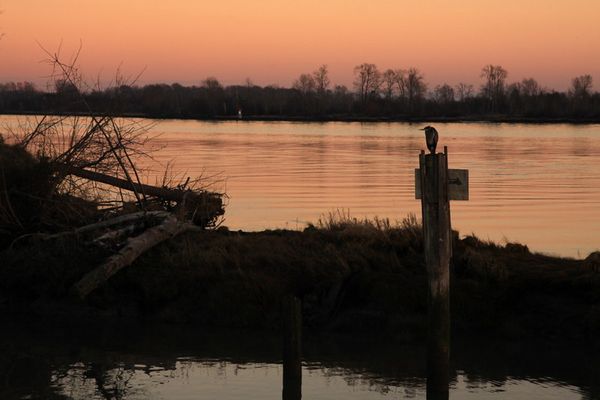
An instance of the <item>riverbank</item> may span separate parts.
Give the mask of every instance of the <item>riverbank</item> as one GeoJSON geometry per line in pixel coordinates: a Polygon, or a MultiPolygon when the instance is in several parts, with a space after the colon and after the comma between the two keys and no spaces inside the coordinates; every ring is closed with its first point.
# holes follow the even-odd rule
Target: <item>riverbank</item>
{"type": "MultiPolygon", "coordinates": [[[[418,123],[496,123],[519,124],[574,124],[578,125],[593,124],[600,124],[600,118],[567,118],[563,117],[547,118],[516,116],[498,114],[482,115],[438,116],[406,116],[402,115],[390,116],[344,115],[303,116],[293,115],[245,115],[241,118],[235,115],[228,116],[178,115],[157,115],[141,113],[119,113],[112,116],[116,118],[139,118],[159,120],[168,120],[219,121],[234,121],[281,122],[348,122],[379,123],[383,122],[418,123]]],[[[0,116],[37,116],[41,115],[58,116],[78,116],[85,117],[95,115],[85,112],[45,112],[33,111],[31,112],[0,112],[0,116]]]]}
{"type": "MultiPolygon", "coordinates": [[[[388,332],[401,340],[412,341],[426,334],[426,281],[420,227],[411,218],[394,227],[385,221],[330,221],[318,227],[310,226],[303,231],[234,232],[226,230],[187,233],[149,251],[82,301],[71,295],[72,285],[108,255],[106,251],[89,245],[80,237],[19,245],[0,252],[3,262],[0,271],[0,308],[5,315],[35,315],[69,319],[157,321],[171,323],[191,323],[206,326],[278,329],[280,319],[280,299],[291,292],[303,299],[304,326],[317,331],[350,332],[388,332]]],[[[504,245],[481,241],[473,236],[454,240],[451,285],[453,332],[484,334],[506,339],[575,340],[596,344],[600,335],[600,271],[594,262],[552,257],[532,253],[523,245],[511,243],[504,245]]]]}

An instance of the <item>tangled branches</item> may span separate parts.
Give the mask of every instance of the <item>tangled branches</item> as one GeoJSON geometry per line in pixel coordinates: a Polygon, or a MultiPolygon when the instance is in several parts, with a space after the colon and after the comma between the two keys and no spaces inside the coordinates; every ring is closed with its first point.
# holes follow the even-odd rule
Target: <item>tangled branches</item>
{"type": "Polygon", "coordinates": [[[201,228],[218,226],[223,211],[223,194],[206,191],[201,181],[188,178],[183,182],[175,182],[170,186],[151,186],[142,181],[143,171],[139,168],[150,161],[152,148],[148,134],[153,122],[119,117],[118,88],[122,85],[135,83],[136,78],[129,82],[117,72],[114,82],[115,100],[110,109],[100,110],[92,108],[85,94],[101,89],[99,80],[93,88],[86,84],[77,66],[80,50],[67,62],[61,61],[60,52],[52,53],[45,50],[51,70],[50,81],[55,90],[52,94],[68,105],[67,110],[82,110],[76,115],[62,115],[58,109],[51,115],[44,115],[19,126],[7,128],[5,133],[6,143],[0,134],[0,236],[5,240],[33,232],[54,233],[92,223],[128,212],[159,210],[176,213],[179,220],[192,222],[201,228]]]}

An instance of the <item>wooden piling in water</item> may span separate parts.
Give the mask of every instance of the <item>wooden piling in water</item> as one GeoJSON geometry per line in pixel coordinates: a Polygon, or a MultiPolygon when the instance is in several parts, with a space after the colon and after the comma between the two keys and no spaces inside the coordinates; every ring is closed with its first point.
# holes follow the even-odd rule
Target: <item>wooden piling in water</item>
{"type": "Polygon", "coordinates": [[[300,299],[292,295],[284,297],[282,307],[283,333],[283,381],[282,400],[301,400],[302,373],[301,362],[301,338],[302,326],[301,303],[300,299]]]}
{"type": "Polygon", "coordinates": [[[448,392],[450,336],[449,277],[449,265],[451,254],[451,234],[450,213],[448,189],[448,166],[446,153],[428,154],[421,152],[419,157],[420,167],[422,214],[424,241],[424,248],[429,287],[428,301],[429,311],[427,365],[427,395],[428,399],[448,398],[448,392]]]}

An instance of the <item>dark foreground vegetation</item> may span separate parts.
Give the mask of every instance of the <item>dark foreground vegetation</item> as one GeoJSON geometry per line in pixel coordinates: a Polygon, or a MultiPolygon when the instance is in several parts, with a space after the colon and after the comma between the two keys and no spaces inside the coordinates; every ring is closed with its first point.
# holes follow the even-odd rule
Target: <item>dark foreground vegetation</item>
{"type": "MultiPolygon", "coordinates": [[[[414,217],[392,226],[387,220],[359,221],[341,213],[300,231],[232,232],[197,220],[202,207],[184,200],[203,192],[183,191],[183,205],[149,199],[138,206],[134,201],[111,206],[108,210],[88,198],[75,196],[68,186],[54,186],[53,163],[28,154],[20,146],[0,144],[0,164],[5,172],[0,188],[0,318],[30,317],[34,319],[73,322],[164,322],[216,327],[280,329],[282,299],[292,293],[302,300],[304,326],[315,331],[386,333],[408,343],[426,338],[427,288],[421,227],[414,217]],[[156,234],[165,233],[167,226],[176,228],[154,241],[156,234]]],[[[600,252],[593,253],[585,260],[564,259],[530,253],[525,245],[510,243],[501,246],[472,237],[460,238],[455,234],[451,270],[451,309],[454,334],[483,334],[504,339],[573,340],[598,345],[600,334],[600,252]]]]}
{"type": "MultiPolygon", "coordinates": [[[[147,252],[82,301],[73,294],[73,285],[107,256],[107,250],[91,245],[84,235],[13,246],[1,251],[0,286],[0,306],[3,313],[61,317],[68,319],[130,319],[199,324],[207,326],[277,328],[280,322],[280,303],[283,296],[292,292],[302,299],[305,325],[316,330],[351,332],[388,332],[408,342],[424,336],[426,328],[426,275],[422,251],[421,230],[414,219],[408,219],[398,226],[391,226],[385,221],[371,222],[337,219],[298,231],[232,232],[225,229],[186,233],[147,252]]],[[[451,280],[452,315],[455,332],[483,333],[503,338],[564,339],[597,342],[600,332],[600,264],[596,253],[585,261],[556,258],[529,252],[526,246],[510,243],[503,246],[468,237],[462,239],[455,238],[451,280]]]]}
{"type": "MultiPolygon", "coordinates": [[[[305,325],[316,330],[386,332],[408,341],[425,336],[427,304],[426,279],[421,228],[413,217],[395,226],[384,220],[357,221],[342,213],[301,231],[233,232],[218,228],[224,209],[224,194],[210,191],[203,179],[169,179],[166,172],[163,183],[151,187],[140,180],[139,161],[146,156],[146,130],[138,122],[116,119],[108,112],[88,118],[46,115],[30,127],[0,137],[0,315],[50,316],[58,320],[143,320],[194,323],[206,326],[279,328],[282,298],[291,294],[301,297],[305,325]]],[[[451,309],[455,332],[482,332],[504,338],[567,339],[583,340],[598,344],[600,333],[600,253],[593,253],[584,261],[556,258],[530,253],[525,245],[508,243],[504,246],[455,235],[451,272],[451,309]]],[[[53,95],[73,95],[74,103],[94,115],[93,93],[84,92],[76,69],[53,58],[52,63],[63,72],[58,82],[69,87],[53,95]]]]}
{"type": "Polygon", "coordinates": [[[205,78],[198,86],[183,86],[179,84],[152,84],[140,86],[117,77],[117,84],[109,88],[89,87],[68,79],[56,79],[48,90],[40,90],[28,82],[11,82],[0,84],[0,114],[49,113],[75,114],[107,113],[111,115],[140,116],[155,118],[194,118],[203,119],[238,118],[240,114],[249,119],[328,120],[484,120],[488,121],[549,122],[555,121],[582,122],[600,121],[600,94],[593,91],[592,77],[588,75],[573,77],[568,92],[560,92],[542,87],[533,77],[514,82],[508,82],[508,72],[499,65],[486,65],[481,72],[481,86],[476,89],[472,84],[460,83],[454,86],[447,84],[428,87],[422,74],[417,68],[379,70],[375,64],[363,63],[354,69],[355,81],[352,88],[331,83],[327,66],[323,65],[313,72],[300,75],[291,88],[270,85],[261,87],[248,80],[245,84],[224,86],[214,77],[205,78]]]}
{"type": "MultiPolygon", "coordinates": [[[[340,213],[301,231],[231,232],[216,223],[223,210],[220,195],[200,190],[191,190],[187,182],[174,186],[148,187],[130,180],[116,179],[123,188],[135,191],[141,198],[129,196],[106,203],[99,201],[94,179],[101,175],[110,189],[113,179],[85,165],[118,164],[104,171],[121,170],[118,162],[129,147],[121,147],[117,155],[104,145],[107,137],[131,138],[94,121],[75,137],[89,137],[89,142],[76,141],[64,151],[32,153],[26,143],[36,143],[35,138],[10,145],[0,141],[0,265],[0,314],[71,321],[126,320],[174,322],[226,327],[279,328],[281,319],[281,299],[291,293],[301,298],[305,325],[315,330],[350,332],[386,332],[410,342],[426,335],[427,291],[421,227],[413,217],[393,226],[386,220],[358,221],[340,213]],[[73,167],[79,166],[89,173],[73,175],[73,167]],[[71,154],[66,162],[62,154],[71,154]]],[[[530,253],[525,245],[509,243],[503,246],[456,234],[451,269],[451,307],[454,332],[483,333],[503,338],[572,339],[598,344],[600,333],[600,253],[594,253],[585,260],[561,259],[530,253]]],[[[39,128],[32,132],[43,132],[50,138],[53,132],[39,128]]]]}

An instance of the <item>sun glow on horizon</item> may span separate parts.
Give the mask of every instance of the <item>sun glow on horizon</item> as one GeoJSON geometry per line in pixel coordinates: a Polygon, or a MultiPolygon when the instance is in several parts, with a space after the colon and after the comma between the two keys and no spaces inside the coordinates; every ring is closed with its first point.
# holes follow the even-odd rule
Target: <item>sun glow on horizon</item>
{"type": "Polygon", "coordinates": [[[120,64],[125,73],[133,76],[145,69],[140,83],[177,82],[187,85],[198,84],[208,76],[214,76],[226,84],[242,83],[248,78],[259,85],[276,84],[289,87],[299,74],[312,71],[321,64],[328,64],[332,83],[352,86],[353,67],[364,62],[374,63],[381,69],[418,67],[430,87],[446,82],[453,85],[463,81],[478,86],[481,67],[489,63],[502,65],[509,73],[510,83],[532,76],[549,89],[565,90],[574,76],[589,74],[600,80],[600,25],[596,21],[600,13],[600,2],[589,0],[574,0],[568,3],[551,0],[506,1],[388,0],[341,0],[292,2],[270,0],[214,2],[209,3],[186,0],[171,2],[133,0],[126,2],[109,0],[94,4],[73,0],[42,1],[38,0],[0,0],[0,31],[6,35],[0,40],[0,82],[28,80],[40,84],[48,74],[47,67],[39,62],[45,57],[37,43],[54,52],[62,41],[63,55],[70,56],[82,42],[81,65],[86,74],[110,79],[120,64]]]}

